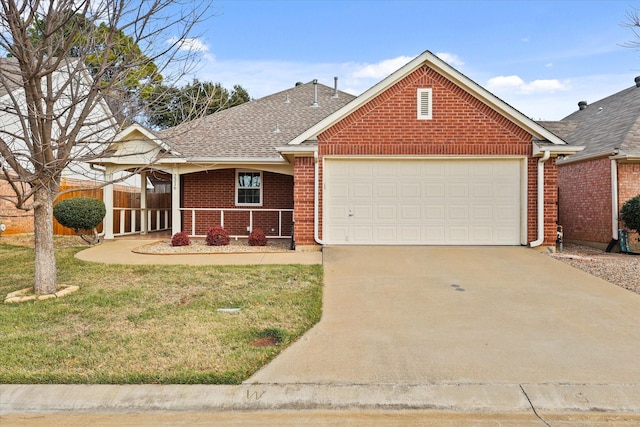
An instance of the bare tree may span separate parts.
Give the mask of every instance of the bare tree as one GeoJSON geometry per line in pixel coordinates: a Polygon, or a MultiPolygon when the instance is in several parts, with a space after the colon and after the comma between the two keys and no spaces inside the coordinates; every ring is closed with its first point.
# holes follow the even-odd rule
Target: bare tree
{"type": "Polygon", "coordinates": [[[627,11],[626,16],[626,21],[622,25],[631,29],[636,39],[623,44],[622,46],[636,49],[640,49],[640,10],[635,8],[630,9],[632,10],[627,11]]]}
{"type": "MultiPolygon", "coordinates": [[[[11,199],[17,208],[34,211],[35,261],[34,291],[39,294],[49,294],[57,291],[57,276],[53,240],[53,204],[58,193],[63,172],[92,158],[100,157],[109,146],[122,124],[119,119],[132,116],[130,80],[138,77],[139,70],[151,66],[176,78],[182,73],[194,58],[194,53],[183,48],[191,41],[190,35],[195,25],[202,20],[208,8],[208,2],[204,0],[200,3],[189,0],[0,0],[0,52],[9,57],[0,59],[0,166],[1,178],[9,182],[16,196],[11,199]],[[123,35],[140,49],[121,50],[123,35]],[[77,25],[80,15],[83,25],[77,25]]],[[[140,79],[135,89],[144,92],[146,84],[157,84],[157,79],[140,79]]]]}

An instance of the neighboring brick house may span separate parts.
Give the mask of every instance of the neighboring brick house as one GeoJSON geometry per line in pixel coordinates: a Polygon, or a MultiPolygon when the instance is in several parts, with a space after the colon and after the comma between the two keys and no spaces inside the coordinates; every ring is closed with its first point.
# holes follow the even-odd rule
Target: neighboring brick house
{"type": "MultiPolygon", "coordinates": [[[[591,104],[580,102],[577,111],[558,122],[540,122],[570,144],[585,146],[585,150],[558,162],[559,214],[559,223],[563,228],[565,239],[610,249],[618,239],[618,230],[625,226],[618,218],[623,203],[640,193],[640,77],[637,77],[633,86],[591,104]]],[[[637,235],[631,234],[630,241],[637,242],[637,235]]]]}
{"type": "Polygon", "coordinates": [[[154,134],[139,127],[124,131],[112,158],[99,160],[109,170],[139,167],[143,162],[119,161],[118,152],[144,152],[153,169],[172,175],[173,232],[184,230],[193,236],[202,236],[209,226],[222,224],[238,237],[245,236],[251,228],[260,226],[272,237],[289,237],[293,219],[295,242],[300,247],[355,244],[520,245],[550,247],[555,245],[557,222],[557,156],[578,153],[582,147],[572,146],[508,105],[429,52],[425,52],[358,97],[318,84],[308,83],[154,134]]]}

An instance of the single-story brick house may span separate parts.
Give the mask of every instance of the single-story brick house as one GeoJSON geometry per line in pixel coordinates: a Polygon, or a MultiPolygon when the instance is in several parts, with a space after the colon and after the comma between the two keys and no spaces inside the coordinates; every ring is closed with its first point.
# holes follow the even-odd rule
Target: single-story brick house
{"type": "MultiPolygon", "coordinates": [[[[419,56],[356,98],[334,88],[310,82],[155,134],[137,125],[123,131],[111,157],[98,160],[109,172],[137,169],[152,164],[146,173],[161,172],[171,178],[172,204],[172,233],[184,230],[194,236],[203,236],[209,226],[221,224],[233,235],[245,236],[252,227],[261,227],[272,237],[294,236],[297,248],[327,245],[381,244],[386,245],[506,245],[555,246],[557,229],[557,157],[577,153],[582,147],[570,145],[539,124],[531,120],[427,51],[419,56]]],[[[109,228],[109,213],[104,225],[109,228]]]]}
{"type": "MultiPolygon", "coordinates": [[[[559,224],[563,227],[565,239],[604,248],[618,241],[618,230],[625,225],[617,218],[624,202],[640,193],[640,77],[636,77],[635,85],[591,104],[581,100],[578,110],[558,122],[541,122],[541,124],[560,136],[569,144],[584,146],[584,151],[558,161],[559,217],[559,224]]],[[[637,236],[631,236],[630,241],[637,241],[637,236]]]]}

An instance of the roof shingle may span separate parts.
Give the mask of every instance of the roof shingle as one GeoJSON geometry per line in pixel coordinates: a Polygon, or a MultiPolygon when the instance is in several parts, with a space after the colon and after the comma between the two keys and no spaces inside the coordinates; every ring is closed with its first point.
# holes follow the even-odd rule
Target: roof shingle
{"type": "Polygon", "coordinates": [[[184,157],[189,160],[226,159],[281,159],[275,148],[284,146],[290,141],[318,122],[354,99],[353,95],[338,91],[338,96],[334,97],[334,89],[317,83],[317,94],[318,106],[312,106],[314,99],[314,83],[309,82],[262,98],[185,123],[159,133],[161,138],[184,157]]]}
{"type": "Polygon", "coordinates": [[[584,109],[576,111],[558,122],[542,122],[541,124],[564,139],[569,144],[586,146],[583,151],[571,156],[569,160],[572,161],[599,155],[610,155],[617,149],[629,155],[640,156],[640,88],[635,86],[631,87],[591,104],[584,109]]]}

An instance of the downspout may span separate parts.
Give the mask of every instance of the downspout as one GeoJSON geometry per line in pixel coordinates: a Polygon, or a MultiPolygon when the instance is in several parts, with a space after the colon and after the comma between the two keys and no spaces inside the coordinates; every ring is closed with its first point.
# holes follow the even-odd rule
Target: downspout
{"type": "Polygon", "coordinates": [[[530,242],[530,247],[539,247],[544,241],[544,164],[550,157],[550,151],[544,151],[543,157],[538,159],[537,182],[537,236],[537,240],[530,242]]]}
{"type": "Polygon", "coordinates": [[[618,192],[617,169],[617,160],[613,159],[611,161],[611,184],[612,206],[612,238],[617,241],[619,237],[618,234],[619,219],[618,216],[618,192]]]}
{"type": "Polygon", "coordinates": [[[319,244],[324,246],[325,242],[319,238],[319,232],[319,163],[318,154],[316,150],[314,153],[314,171],[315,169],[314,178],[314,238],[315,242],[319,244]]]}

